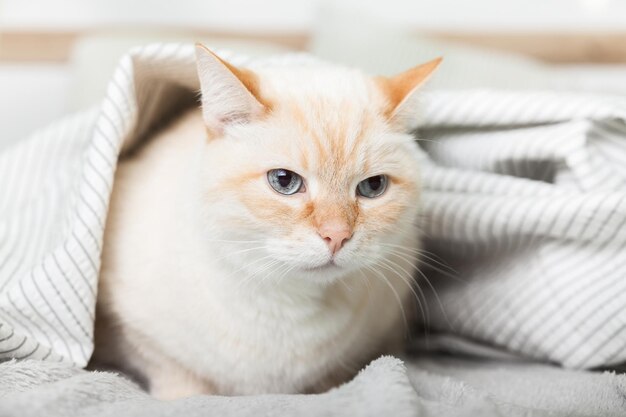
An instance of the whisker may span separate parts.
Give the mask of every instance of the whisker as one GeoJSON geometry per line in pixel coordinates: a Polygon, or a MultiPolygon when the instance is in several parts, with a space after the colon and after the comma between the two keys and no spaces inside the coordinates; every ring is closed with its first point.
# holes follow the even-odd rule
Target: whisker
{"type": "Polygon", "coordinates": [[[232,252],[230,252],[214,259],[215,260],[222,260],[230,256],[238,255],[240,254],[249,252],[255,250],[267,249],[267,246],[260,246],[258,247],[248,248],[232,252]]]}
{"type": "Polygon", "coordinates": [[[345,287],[348,292],[353,293],[354,291],[354,289],[349,286],[345,281],[344,279],[339,279],[339,282],[345,287]]]}
{"type": "Polygon", "coordinates": [[[266,261],[270,258],[270,261],[262,264],[260,268],[256,270],[251,274],[247,276],[241,281],[237,285],[237,289],[240,289],[243,285],[247,284],[260,272],[266,268],[274,262],[278,262],[274,259],[273,260],[269,254],[267,256],[257,259],[248,264],[242,266],[235,271],[228,275],[231,277],[245,268],[260,262],[266,261]]]}
{"type": "Polygon", "coordinates": [[[368,301],[371,299],[371,283],[368,276],[366,275],[362,269],[359,269],[358,271],[361,275],[366,285],[366,286],[368,301]]]}
{"type": "Polygon", "coordinates": [[[458,274],[458,271],[442,262],[434,258],[439,256],[431,252],[424,250],[425,249],[411,248],[406,246],[394,244],[386,243],[382,242],[384,243],[380,243],[381,246],[386,246],[403,250],[418,254],[436,263],[445,268],[449,269],[450,271],[458,274]]]}
{"type": "MultiPolygon", "coordinates": [[[[465,281],[459,276],[457,271],[453,268],[442,263],[426,255],[422,252],[411,248],[405,248],[399,245],[397,245],[398,248],[410,253],[403,253],[401,250],[385,248],[390,253],[402,253],[403,255],[410,256],[415,262],[419,261],[419,263],[424,265],[440,273],[445,276],[455,280],[455,281],[465,283],[465,281]],[[439,267],[428,262],[421,258],[425,258],[433,262],[437,263],[443,267],[448,268],[449,271],[439,268],[439,267]]],[[[385,243],[380,245],[386,245],[385,243]]]]}
{"type": "Polygon", "coordinates": [[[211,239],[207,239],[206,241],[210,242],[223,243],[260,243],[264,241],[263,239],[257,240],[231,240],[211,239]]]}
{"type": "Polygon", "coordinates": [[[285,266],[278,271],[281,271],[284,267],[284,271],[282,271],[280,276],[276,279],[279,284],[280,284],[289,273],[296,268],[296,265],[291,265],[285,264],[285,266]]]}
{"type": "Polygon", "coordinates": [[[401,299],[399,295],[393,286],[383,274],[372,267],[366,264],[366,268],[370,270],[379,276],[386,285],[390,288],[395,297],[401,312],[405,328],[405,331],[408,335],[409,331],[409,326],[408,322],[401,299]]]}
{"type": "MultiPolygon", "coordinates": [[[[439,305],[440,310],[442,313],[447,324],[451,326],[451,322],[448,317],[442,302],[434,286],[425,274],[417,266],[416,270],[427,283],[432,291],[439,305]]],[[[396,253],[390,253],[390,255],[399,257],[405,261],[409,261],[407,258],[400,254],[396,253]]],[[[419,283],[417,283],[418,287],[419,289],[419,283]]]]}
{"type": "Polygon", "coordinates": [[[241,271],[245,268],[255,264],[255,263],[271,258],[271,255],[267,255],[260,258],[256,259],[249,263],[245,264],[244,264],[241,266],[236,270],[229,274],[229,277],[231,277],[235,274],[241,271]]]}
{"type": "MultiPolygon", "coordinates": [[[[253,291],[258,290],[261,286],[265,284],[268,279],[274,275],[272,270],[277,266],[275,265],[280,265],[281,262],[277,260],[274,260],[267,265],[261,268],[261,270],[257,271],[250,277],[249,281],[252,281],[253,278],[260,276],[260,279],[255,280],[254,285],[253,291]]],[[[282,269],[282,266],[279,266],[279,270],[282,269]]]]}
{"type": "Polygon", "coordinates": [[[416,253],[418,254],[404,253],[401,251],[395,249],[391,249],[387,248],[387,252],[391,254],[392,253],[398,255],[402,255],[406,260],[406,256],[410,258],[412,263],[417,264],[417,263],[425,265],[432,269],[433,269],[448,277],[458,280],[462,280],[460,277],[456,276],[449,272],[430,264],[422,259],[420,258],[424,254],[416,253]]]}
{"type": "Polygon", "coordinates": [[[430,318],[427,307],[427,299],[425,295],[422,290],[414,279],[413,274],[409,272],[404,268],[398,264],[390,260],[386,259],[382,259],[380,260],[388,264],[386,265],[382,265],[402,279],[403,282],[407,285],[414,295],[425,323],[428,324],[430,320],[430,318]],[[422,304],[415,290],[414,286],[417,287],[417,290],[426,304],[426,309],[422,304]],[[407,274],[406,278],[393,268],[394,266],[399,268],[406,274],[407,274]],[[391,263],[391,266],[387,265],[391,263]]]}

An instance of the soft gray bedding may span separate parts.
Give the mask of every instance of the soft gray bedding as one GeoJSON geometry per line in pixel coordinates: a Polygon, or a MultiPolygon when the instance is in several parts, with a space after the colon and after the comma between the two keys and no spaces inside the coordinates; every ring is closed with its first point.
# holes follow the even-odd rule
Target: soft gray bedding
{"type": "Polygon", "coordinates": [[[161,402],[150,397],[136,386],[122,377],[109,373],[85,371],[65,364],[36,361],[6,362],[0,365],[0,417],[61,417],[84,416],[96,417],[219,416],[339,416],[405,417],[413,416],[434,417],[481,416],[626,416],[626,376],[608,372],[598,373],[565,370],[538,364],[471,360],[448,357],[425,357],[412,360],[407,369],[399,359],[384,357],[373,362],[352,381],[330,392],[318,395],[272,395],[245,397],[200,396],[169,402],[161,402]]]}

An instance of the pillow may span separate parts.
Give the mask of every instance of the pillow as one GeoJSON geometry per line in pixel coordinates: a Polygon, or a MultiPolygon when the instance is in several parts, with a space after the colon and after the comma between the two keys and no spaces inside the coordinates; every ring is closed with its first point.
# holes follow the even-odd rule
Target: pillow
{"type": "Polygon", "coordinates": [[[355,16],[352,11],[328,5],[320,9],[309,51],[323,59],[361,68],[373,74],[389,75],[403,71],[418,64],[440,56],[444,57],[443,63],[429,82],[429,88],[438,89],[458,89],[484,87],[514,89],[543,88],[550,83],[546,75],[551,73],[550,67],[528,58],[519,55],[460,45],[416,35],[404,27],[383,22],[367,15],[355,16]]]}
{"type": "Polygon", "coordinates": [[[320,9],[310,45],[311,52],[321,58],[361,68],[373,74],[391,75],[439,56],[445,57],[443,63],[428,84],[428,89],[459,89],[486,88],[516,90],[542,89],[617,94],[626,94],[626,65],[549,65],[522,55],[433,39],[418,35],[411,29],[366,15],[355,15],[353,10],[343,9],[339,6],[329,4],[320,9]]]}
{"type": "Polygon", "coordinates": [[[70,97],[70,104],[71,110],[79,110],[98,103],[105,96],[107,85],[121,57],[133,47],[157,42],[164,43],[190,43],[201,42],[214,48],[235,50],[239,53],[254,57],[262,57],[292,52],[287,47],[256,41],[245,41],[227,38],[198,37],[189,32],[175,32],[159,30],[153,31],[139,31],[91,34],[80,38],[74,47],[71,58],[72,82],[70,97]]]}

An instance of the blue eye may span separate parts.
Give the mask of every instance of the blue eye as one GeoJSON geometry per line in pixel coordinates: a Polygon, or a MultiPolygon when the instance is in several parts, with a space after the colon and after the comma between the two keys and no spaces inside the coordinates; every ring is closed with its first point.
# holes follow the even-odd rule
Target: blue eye
{"type": "Polygon", "coordinates": [[[383,194],[387,187],[388,181],[387,176],[383,175],[376,175],[368,178],[360,182],[357,187],[357,194],[364,197],[369,198],[374,198],[379,196],[383,194]]]}
{"type": "Polygon", "coordinates": [[[302,189],[303,185],[303,180],[301,176],[294,172],[283,169],[272,169],[267,174],[268,182],[273,189],[278,192],[285,195],[291,195],[296,193],[302,189]]]}

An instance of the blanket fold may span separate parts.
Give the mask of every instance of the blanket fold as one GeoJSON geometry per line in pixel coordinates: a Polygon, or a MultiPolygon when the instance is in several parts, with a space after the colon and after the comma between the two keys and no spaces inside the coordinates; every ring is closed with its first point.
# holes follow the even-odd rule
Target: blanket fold
{"type": "Polygon", "coordinates": [[[398,359],[384,357],[374,361],[352,381],[326,393],[317,395],[267,395],[242,397],[198,396],[167,402],[156,400],[122,377],[110,373],[88,372],[66,364],[40,361],[11,361],[0,364],[0,415],[8,417],[61,417],[84,416],[98,417],[135,416],[220,416],[337,416],[460,417],[595,416],[612,417],[623,416],[626,409],[626,376],[609,373],[597,374],[580,371],[568,371],[539,364],[486,361],[479,362],[458,358],[430,356],[415,360],[406,369],[398,359]]]}

